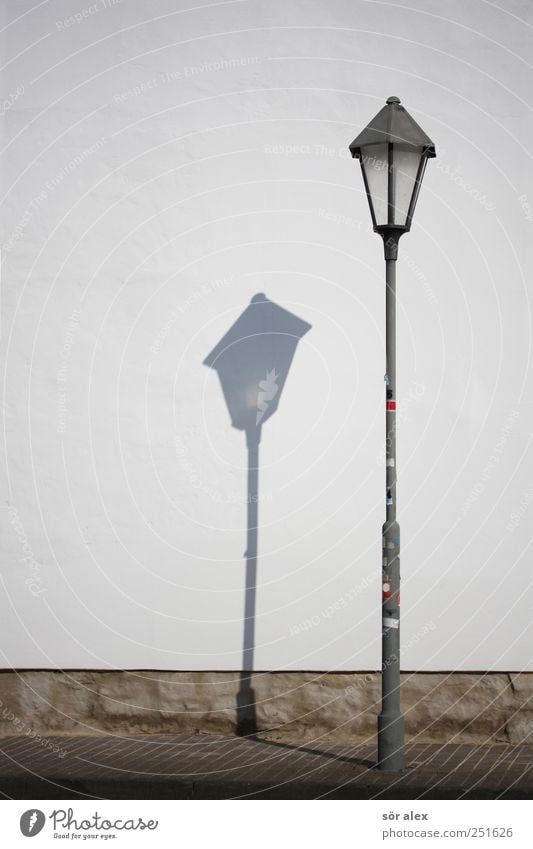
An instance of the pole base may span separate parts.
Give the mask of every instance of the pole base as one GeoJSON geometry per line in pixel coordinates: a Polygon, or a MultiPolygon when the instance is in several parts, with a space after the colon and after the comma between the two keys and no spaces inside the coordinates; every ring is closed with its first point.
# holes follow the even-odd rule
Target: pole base
{"type": "Polygon", "coordinates": [[[386,714],[381,714],[378,718],[378,758],[377,769],[384,771],[396,772],[405,769],[404,739],[405,727],[404,716],[401,714],[390,715],[386,714]]]}

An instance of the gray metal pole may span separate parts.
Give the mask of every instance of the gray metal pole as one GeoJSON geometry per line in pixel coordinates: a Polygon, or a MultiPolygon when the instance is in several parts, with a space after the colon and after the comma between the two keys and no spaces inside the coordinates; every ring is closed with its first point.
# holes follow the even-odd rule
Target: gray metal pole
{"type": "Polygon", "coordinates": [[[405,767],[404,748],[404,720],[400,706],[400,632],[399,628],[400,602],[400,529],[396,519],[396,486],[397,478],[396,455],[396,267],[397,243],[393,246],[385,244],[386,268],[386,493],[386,520],[382,529],[383,558],[382,567],[382,707],[378,722],[378,768],[387,771],[399,771],[405,767]]]}

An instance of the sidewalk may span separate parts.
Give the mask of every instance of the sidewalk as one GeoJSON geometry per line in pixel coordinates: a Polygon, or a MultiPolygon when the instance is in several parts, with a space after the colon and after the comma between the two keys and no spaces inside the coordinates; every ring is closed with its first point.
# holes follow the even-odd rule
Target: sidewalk
{"type": "Polygon", "coordinates": [[[378,799],[466,799],[528,799],[533,797],[533,745],[438,745],[408,744],[406,748],[408,769],[399,774],[385,774],[375,769],[375,748],[367,745],[333,745],[326,742],[290,743],[257,738],[243,738],[212,735],[123,737],[109,736],[43,738],[39,741],[25,736],[0,739],[0,791],[4,797],[20,799],[103,798],[207,799],[258,798],[313,799],[317,798],[378,799]]]}

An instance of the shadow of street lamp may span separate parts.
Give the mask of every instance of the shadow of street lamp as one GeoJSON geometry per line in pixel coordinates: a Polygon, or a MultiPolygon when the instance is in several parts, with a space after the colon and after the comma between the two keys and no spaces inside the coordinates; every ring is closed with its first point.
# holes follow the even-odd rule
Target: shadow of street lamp
{"type": "Polygon", "coordinates": [[[247,536],[244,623],[242,660],[239,691],[237,697],[237,732],[240,736],[255,734],[257,730],[255,694],[253,688],[258,542],[259,462],[259,447],[263,425],[277,409],[281,395],[298,342],[312,326],[271,301],[263,293],[255,295],[241,315],[206,358],[204,364],[214,369],[218,375],[233,427],[245,432],[248,452],[247,481],[247,536]]]}

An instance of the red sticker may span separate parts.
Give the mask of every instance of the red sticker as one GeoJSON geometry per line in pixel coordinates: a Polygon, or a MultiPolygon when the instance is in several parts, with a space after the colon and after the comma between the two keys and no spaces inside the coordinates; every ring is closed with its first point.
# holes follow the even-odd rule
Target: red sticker
{"type": "Polygon", "coordinates": [[[396,400],[387,400],[386,405],[387,412],[388,411],[396,411],[396,400]]]}
{"type": "Polygon", "coordinates": [[[383,581],[382,587],[383,599],[389,599],[393,596],[392,581],[388,578],[384,578],[383,581]]]}

